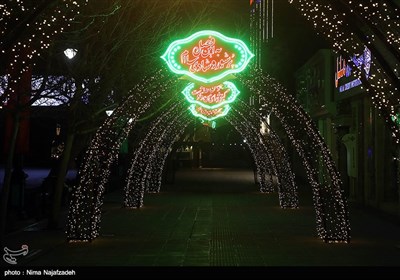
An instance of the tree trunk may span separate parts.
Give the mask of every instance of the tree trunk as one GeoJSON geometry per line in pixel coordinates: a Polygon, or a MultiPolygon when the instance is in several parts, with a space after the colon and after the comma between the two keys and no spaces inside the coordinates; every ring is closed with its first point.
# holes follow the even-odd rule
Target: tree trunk
{"type": "Polygon", "coordinates": [[[19,116],[18,112],[15,116],[12,137],[10,140],[10,149],[8,153],[5,168],[5,172],[1,200],[0,221],[1,219],[0,237],[1,247],[3,247],[4,237],[6,233],[7,215],[9,195],[10,191],[11,183],[11,176],[13,164],[14,154],[16,143],[19,127],[19,116]]]}
{"type": "Polygon", "coordinates": [[[68,166],[71,155],[75,134],[71,133],[68,133],[60,167],[58,171],[56,183],[55,187],[53,200],[52,211],[50,212],[48,224],[48,228],[52,229],[56,229],[59,227],[60,209],[61,211],[62,198],[64,187],[66,175],[68,170],[68,166]]]}

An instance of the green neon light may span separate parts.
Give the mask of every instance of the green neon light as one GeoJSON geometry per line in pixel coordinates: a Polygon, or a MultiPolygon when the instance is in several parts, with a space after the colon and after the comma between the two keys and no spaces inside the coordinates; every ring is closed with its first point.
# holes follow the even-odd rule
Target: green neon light
{"type": "Polygon", "coordinates": [[[166,51],[161,57],[165,61],[172,72],[189,76],[193,79],[203,83],[211,83],[220,80],[229,75],[243,71],[254,56],[245,43],[241,40],[227,37],[218,32],[209,30],[204,30],[196,33],[185,39],[177,40],[170,44],[166,51]]]}
{"type": "Polygon", "coordinates": [[[193,115],[207,121],[212,121],[216,119],[227,115],[231,108],[229,105],[225,105],[222,112],[219,114],[215,116],[211,117],[204,116],[204,115],[197,112],[196,109],[196,104],[191,104],[193,105],[190,105],[189,109],[193,115]]]}
{"type": "Polygon", "coordinates": [[[391,115],[391,118],[394,123],[399,126],[400,126],[400,113],[395,114],[397,115],[391,115]]]}
{"type": "Polygon", "coordinates": [[[210,110],[215,109],[227,104],[234,102],[236,98],[239,94],[240,92],[235,85],[231,82],[226,81],[222,84],[226,87],[230,89],[230,95],[228,99],[219,103],[212,105],[207,104],[203,102],[196,100],[191,93],[195,86],[195,84],[194,83],[190,83],[182,92],[188,101],[189,102],[193,104],[196,104],[202,107],[210,110]]]}

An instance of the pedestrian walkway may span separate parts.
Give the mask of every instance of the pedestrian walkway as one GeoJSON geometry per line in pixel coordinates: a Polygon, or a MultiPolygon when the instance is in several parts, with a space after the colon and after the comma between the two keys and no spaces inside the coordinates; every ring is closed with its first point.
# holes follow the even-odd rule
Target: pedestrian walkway
{"type": "MultiPolygon", "coordinates": [[[[9,213],[8,212],[9,217],[7,223],[7,227],[8,231],[14,231],[22,228],[34,223],[48,215],[47,208],[51,203],[51,199],[48,195],[51,186],[54,186],[55,182],[55,178],[45,184],[45,181],[48,177],[50,172],[50,168],[37,168],[27,167],[22,170],[27,175],[22,184],[11,183],[10,195],[8,203],[9,213]]],[[[77,171],[74,169],[69,169],[64,180],[66,184],[71,185],[75,180],[77,171]]],[[[3,165],[0,169],[0,194],[2,190],[5,172],[3,165]]],[[[68,188],[64,188],[63,202],[66,201],[66,197],[68,188]]]]}
{"type": "Polygon", "coordinates": [[[300,188],[300,209],[292,210],[280,210],[277,194],[261,194],[256,190],[252,171],[246,170],[213,169],[181,170],[176,174],[175,185],[167,185],[159,194],[146,194],[145,205],[142,209],[125,209],[121,207],[122,191],[116,191],[106,195],[101,224],[101,236],[90,243],[66,243],[65,229],[53,231],[44,230],[39,224],[9,235],[6,242],[9,249],[20,249],[23,244],[29,245],[29,254],[18,258],[18,265],[60,267],[83,266],[395,266],[400,267],[400,225],[354,206],[350,207],[350,218],[352,230],[352,239],[350,244],[327,244],[316,237],[315,217],[310,190],[305,187],[300,188]]]}

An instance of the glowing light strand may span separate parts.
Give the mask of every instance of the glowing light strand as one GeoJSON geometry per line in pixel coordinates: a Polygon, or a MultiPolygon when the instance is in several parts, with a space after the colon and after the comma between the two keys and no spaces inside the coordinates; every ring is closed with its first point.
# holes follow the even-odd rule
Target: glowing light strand
{"type": "Polygon", "coordinates": [[[277,117],[296,150],[302,159],[306,170],[308,179],[312,187],[316,216],[318,237],[328,242],[342,241],[348,242],[350,238],[350,228],[347,213],[347,205],[341,189],[341,181],[329,151],[324,142],[317,129],[310,118],[293,97],[286,93],[286,90],[273,79],[267,76],[260,69],[254,69],[251,76],[245,78],[242,76],[238,77],[241,82],[248,87],[249,90],[259,96],[261,101],[261,113],[267,116],[271,111],[277,117]],[[327,173],[322,175],[322,183],[318,182],[319,174],[317,173],[319,160],[323,163],[327,173]],[[300,137],[304,135],[304,140],[300,137]]]}
{"type": "Polygon", "coordinates": [[[261,123],[262,119],[263,119],[261,114],[243,102],[239,102],[238,107],[235,111],[236,114],[241,116],[245,121],[249,118],[248,123],[248,127],[252,129],[252,133],[257,136],[267,153],[271,158],[270,160],[274,163],[275,173],[278,178],[278,190],[280,206],[283,208],[298,208],[298,196],[297,187],[294,181],[294,177],[287,153],[280,139],[273,129],[267,124],[270,133],[263,137],[258,128],[253,125],[255,123],[261,123]]]}
{"type": "Polygon", "coordinates": [[[146,170],[153,150],[151,146],[158,150],[159,148],[157,143],[161,143],[160,139],[163,139],[168,131],[168,124],[174,124],[179,116],[184,113],[184,108],[183,101],[181,101],[172,105],[166,112],[157,118],[146,135],[142,140],[137,150],[135,151],[131,166],[128,172],[126,182],[127,180],[125,191],[124,206],[128,208],[138,208],[143,206],[144,193],[146,189],[146,177],[148,174],[146,170]]]}
{"type": "Polygon", "coordinates": [[[249,128],[249,124],[245,121],[238,115],[235,113],[225,117],[227,121],[233,125],[234,127],[242,136],[244,138],[253,158],[256,170],[256,182],[258,186],[261,193],[270,193],[275,191],[272,179],[272,176],[280,176],[276,169],[275,165],[267,150],[266,152],[265,145],[260,145],[260,138],[258,138],[256,134],[252,133],[249,128]],[[266,180],[267,175],[271,180],[266,180]]]}
{"type": "MultiPolygon", "coordinates": [[[[294,176],[284,147],[277,136],[271,128],[270,133],[267,137],[263,136],[253,124],[256,123],[260,123],[261,118],[255,110],[248,107],[242,101],[239,105],[241,110],[234,110],[236,116],[240,116],[241,119],[245,120],[247,128],[250,128],[250,133],[257,136],[256,140],[261,146],[261,150],[265,151],[270,160],[273,164],[275,171],[275,175],[278,179],[278,185],[277,183],[279,198],[279,203],[282,208],[298,208],[298,198],[297,187],[294,181],[294,176]],[[247,118],[242,111],[246,112],[246,115],[251,115],[251,120],[247,120],[247,118]]],[[[272,183],[272,176],[270,176],[270,180],[272,183]]]]}
{"type": "Polygon", "coordinates": [[[167,133],[163,138],[162,149],[158,149],[154,148],[147,167],[145,171],[149,173],[146,177],[146,191],[150,193],[159,193],[162,183],[162,175],[165,163],[168,156],[172,151],[172,148],[176,141],[184,132],[186,128],[193,120],[189,115],[185,114],[180,118],[173,125],[169,125],[167,133]]]}
{"type": "Polygon", "coordinates": [[[85,155],[85,159],[78,185],[72,194],[67,224],[67,238],[70,240],[91,240],[97,237],[99,233],[101,214],[101,209],[105,187],[110,173],[109,169],[113,161],[117,158],[120,145],[127,135],[139,117],[153,104],[157,97],[176,83],[175,79],[171,79],[168,72],[163,69],[157,71],[151,76],[145,78],[136,86],[131,90],[132,94],[116,109],[112,115],[108,117],[96,133],[85,155]],[[121,119],[125,120],[125,127],[121,127],[121,119]]]}
{"type": "Polygon", "coordinates": [[[313,1],[295,0],[290,2],[298,8],[303,16],[313,23],[314,27],[331,41],[334,49],[348,57],[361,53],[365,45],[371,50],[373,59],[371,68],[372,72],[369,80],[363,79],[360,71],[355,71],[356,77],[362,80],[367,93],[371,98],[373,104],[379,111],[390,129],[395,143],[400,144],[400,130],[391,118],[399,111],[400,97],[399,93],[400,87],[400,14],[399,7],[390,1],[365,1],[357,0],[344,2],[313,1]]]}
{"type": "MultiPolygon", "coordinates": [[[[240,92],[232,82],[225,81],[222,85],[230,91],[228,99],[223,93],[219,93],[219,96],[214,94],[210,99],[210,96],[195,99],[192,95],[195,88],[195,83],[190,83],[182,92],[185,97],[189,103],[198,105],[206,109],[210,110],[218,108],[231,103],[235,101],[236,97],[238,96],[240,92]],[[207,99],[208,103],[205,103],[207,99]],[[223,97],[220,96],[223,95],[223,97]]],[[[219,85],[213,88],[223,88],[219,85]]],[[[199,91],[205,87],[201,86],[199,91]]],[[[200,95],[202,94],[198,94],[198,96],[200,95]]]]}
{"type": "Polygon", "coordinates": [[[8,87],[4,94],[0,95],[0,104],[7,102],[10,96],[15,92],[16,88],[24,73],[29,71],[36,63],[35,59],[41,55],[45,49],[49,48],[53,38],[58,34],[63,33],[65,29],[69,27],[71,23],[80,12],[80,8],[88,3],[88,0],[82,1],[66,0],[58,1],[56,5],[46,4],[39,5],[33,1],[10,1],[0,4],[0,24],[3,26],[0,30],[0,60],[7,62],[8,72],[6,76],[8,83],[8,87]],[[42,9],[37,16],[31,16],[37,12],[39,8],[42,9]]]}

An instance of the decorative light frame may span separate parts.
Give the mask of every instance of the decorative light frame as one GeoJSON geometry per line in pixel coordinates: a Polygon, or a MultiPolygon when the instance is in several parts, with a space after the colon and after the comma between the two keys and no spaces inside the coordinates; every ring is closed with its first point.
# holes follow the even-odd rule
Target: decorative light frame
{"type": "Polygon", "coordinates": [[[249,63],[254,54],[252,53],[244,42],[238,39],[228,37],[218,32],[211,30],[203,30],[193,34],[187,38],[177,40],[170,44],[165,53],[161,57],[167,64],[171,71],[177,74],[185,75],[199,82],[207,84],[213,83],[222,79],[226,77],[231,74],[239,73],[243,71],[249,63]],[[219,74],[208,78],[200,76],[202,75],[195,74],[187,70],[183,69],[182,65],[179,65],[180,63],[176,61],[176,57],[182,49],[182,45],[192,43],[199,38],[213,36],[219,39],[224,43],[233,44],[235,48],[241,56],[238,63],[232,65],[232,69],[226,70],[219,74]]]}
{"type": "Polygon", "coordinates": [[[231,103],[235,101],[240,92],[237,88],[234,83],[227,81],[226,81],[222,83],[222,84],[232,91],[231,92],[230,95],[228,99],[219,103],[213,105],[209,105],[203,102],[197,100],[193,97],[191,93],[195,87],[197,85],[194,83],[190,83],[182,92],[188,102],[192,104],[196,104],[206,109],[210,110],[215,109],[220,107],[231,103]]]}

